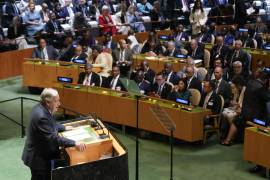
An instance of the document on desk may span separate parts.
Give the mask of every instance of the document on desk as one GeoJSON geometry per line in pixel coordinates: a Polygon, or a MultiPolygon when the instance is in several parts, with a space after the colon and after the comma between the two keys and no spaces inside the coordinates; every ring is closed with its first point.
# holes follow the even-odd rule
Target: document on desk
{"type": "Polygon", "coordinates": [[[88,131],[87,130],[85,127],[79,127],[81,128],[77,128],[73,130],[67,131],[62,133],[63,136],[69,139],[76,141],[80,141],[89,140],[94,139],[92,140],[96,139],[96,135],[95,134],[88,131]]]}

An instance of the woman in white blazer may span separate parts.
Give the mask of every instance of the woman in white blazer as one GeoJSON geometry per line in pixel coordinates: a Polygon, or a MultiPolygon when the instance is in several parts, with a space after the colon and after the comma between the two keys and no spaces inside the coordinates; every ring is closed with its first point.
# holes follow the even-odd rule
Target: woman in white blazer
{"type": "Polygon", "coordinates": [[[201,26],[205,25],[206,21],[207,21],[207,17],[203,9],[202,4],[200,0],[196,0],[194,4],[194,6],[190,14],[189,19],[190,23],[192,27],[192,35],[195,36],[201,33],[201,26]]]}

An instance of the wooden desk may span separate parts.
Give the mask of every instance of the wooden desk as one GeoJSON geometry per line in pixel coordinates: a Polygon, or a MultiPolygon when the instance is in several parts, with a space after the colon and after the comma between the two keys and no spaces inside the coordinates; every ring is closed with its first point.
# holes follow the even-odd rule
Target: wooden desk
{"type": "Polygon", "coordinates": [[[171,57],[149,57],[143,54],[138,54],[140,55],[134,55],[133,58],[133,67],[134,69],[137,65],[137,64],[141,63],[145,60],[147,60],[151,69],[152,69],[156,72],[161,72],[164,68],[164,64],[167,63],[171,63],[173,66],[173,70],[176,72],[180,71],[186,64],[186,60],[182,59],[175,58],[171,57]]]}
{"type": "Polygon", "coordinates": [[[244,160],[260,165],[268,169],[270,169],[270,158],[269,154],[270,150],[270,134],[266,134],[257,130],[258,129],[254,127],[250,127],[245,129],[244,148],[244,160]]]}
{"type": "MultiPolygon", "coordinates": [[[[74,85],[70,85],[66,86],[58,83],[56,87],[60,96],[62,105],[68,108],[86,115],[91,112],[95,112],[104,121],[132,127],[136,127],[136,99],[132,97],[121,97],[122,93],[98,87],[93,87],[93,88],[81,86],[82,87],[77,87],[74,85]]],[[[210,114],[210,111],[199,108],[194,108],[191,112],[173,107],[173,102],[164,100],[160,100],[147,97],[139,101],[139,128],[145,130],[162,134],[169,135],[162,127],[149,109],[152,104],[159,104],[165,110],[176,124],[176,130],[174,134],[175,138],[191,142],[199,141],[203,139],[203,116],[210,114]]]]}
{"type": "Polygon", "coordinates": [[[25,59],[23,58],[31,57],[31,56],[33,49],[31,48],[29,49],[19,50],[3,52],[4,53],[0,53],[0,65],[1,69],[0,74],[0,79],[3,79],[20,75],[22,74],[22,66],[24,61],[25,63],[25,59]]]}
{"type": "MultiPolygon", "coordinates": [[[[79,77],[79,73],[83,71],[84,71],[84,67],[80,65],[74,64],[72,64],[64,66],[60,65],[58,61],[49,61],[49,62],[45,64],[41,64],[41,62],[39,61],[28,61],[23,64],[23,85],[25,86],[38,87],[53,87],[57,80],[57,77],[60,76],[73,78],[73,83],[77,83],[79,77]]],[[[94,73],[95,72],[99,72],[101,68],[93,68],[94,73]]]]}

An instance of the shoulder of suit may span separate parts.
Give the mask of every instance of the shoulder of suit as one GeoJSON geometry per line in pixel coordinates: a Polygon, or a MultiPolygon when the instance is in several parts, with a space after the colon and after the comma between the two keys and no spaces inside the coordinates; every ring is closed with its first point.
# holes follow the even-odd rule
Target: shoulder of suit
{"type": "Polygon", "coordinates": [[[144,80],[145,83],[150,84],[151,84],[148,80],[144,80]]]}

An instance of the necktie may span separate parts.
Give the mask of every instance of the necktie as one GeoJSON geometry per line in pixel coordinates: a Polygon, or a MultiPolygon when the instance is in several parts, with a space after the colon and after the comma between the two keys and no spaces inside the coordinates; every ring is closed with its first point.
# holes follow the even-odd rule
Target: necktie
{"type": "Polygon", "coordinates": [[[41,55],[41,59],[45,59],[45,55],[43,50],[42,49],[40,53],[41,55]]]}
{"type": "Polygon", "coordinates": [[[114,80],[112,80],[110,85],[111,89],[115,89],[116,88],[112,86],[114,86],[115,78],[112,79],[114,80]]]}
{"type": "Polygon", "coordinates": [[[162,89],[162,85],[160,85],[158,89],[158,95],[161,96],[162,89]]]}
{"type": "Polygon", "coordinates": [[[18,16],[19,14],[19,12],[15,4],[12,4],[14,9],[15,16],[18,16]]]}
{"type": "Polygon", "coordinates": [[[59,32],[57,24],[54,20],[53,22],[53,26],[54,26],[56,32],[59,32]]]}

